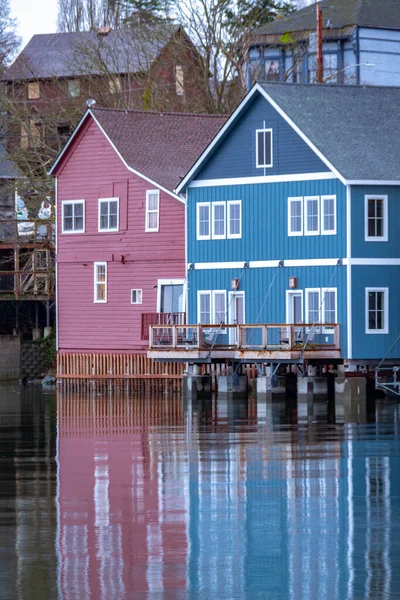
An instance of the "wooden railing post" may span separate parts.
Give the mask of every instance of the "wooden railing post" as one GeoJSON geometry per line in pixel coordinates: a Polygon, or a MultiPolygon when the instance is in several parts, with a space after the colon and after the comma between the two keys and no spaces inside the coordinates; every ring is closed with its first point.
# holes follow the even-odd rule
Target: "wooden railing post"
{"type": "Polygon", "coordinates": [[[264,325],[262,331],[262,345],[263,349],[266,349],[268,344],[268,326],[266,325],[264,325]]]}
{"type": "Polygon", "coordinates": [[[199,324],[197,327],[197,347],[200,349],[203,345],[203,330],[201,326],[199,324]]]}
{"type": "Polygon", "coordinates": [[[149,347],[152,348],[153,346],[153,330],[152,326],[149,326],[149,347]]]}
{"type": "Polygon", "coordinates": [[[239,348],[241,347],[242,343],[242,331],[243,331],[240,325],[238,323],[236,326],[236,347],[239,348]]]}
{"type": "Polygon", "coordinates": [[[340,347],[340,325],[338,324],[337,323],[334,327],[334,342],[335,348],[339,349],[340,347]]]}
{"type": "Polygon", "coordinates": [[[172,345],[174,349],[177,347],[177,327],[176,325],[172,325],[172,345]]]}

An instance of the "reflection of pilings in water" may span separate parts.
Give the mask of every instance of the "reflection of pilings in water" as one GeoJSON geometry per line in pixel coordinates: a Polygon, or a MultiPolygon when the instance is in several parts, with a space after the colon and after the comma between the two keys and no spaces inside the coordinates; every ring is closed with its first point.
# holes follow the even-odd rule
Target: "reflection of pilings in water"
{"type": "Polygon", "coordinates": [[[124,389],[100,392],[97,388],[89,392],[72,390],[67,387],[58,390],[57,399],[59,434],[65,437],[72,437],[94,433],[103,433],[124,434],[132,432],[138,428],[159,425],[184,426],[184,413],[182,400],[180,395],[151,394],[143,396],[132,396],[124,389]]]}

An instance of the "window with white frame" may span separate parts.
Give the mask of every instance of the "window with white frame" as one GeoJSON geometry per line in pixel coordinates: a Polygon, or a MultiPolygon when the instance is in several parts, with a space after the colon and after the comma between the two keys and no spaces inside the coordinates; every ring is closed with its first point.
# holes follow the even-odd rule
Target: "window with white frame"
{"type": "Polygon", "coordinates": [[[312,324],[320,322],[320,288],[314,289],[306,289],[306,319],[307,323],[312,324]]]}
{"type": "Polygon", "coordinates": [[[385,334],[389,332],[388,319],[388,309],[389,311],[388,298],[389,292],[388,288],[366,288],[365,291],[366,319],[366,334],[385,334]]]}
{"type": "Polygon", "coordinates": [[[95,262],[94,265],[94,303],[107,303],[107,262],[95,262]]]}
{"type": "Polygon", "coordinates": [[[333,195],[329,196],[321,196],[321,235],[327,235],[336,234],[336,196],[333,195]]]}
{"type": "Polygon", "coordinates": [[[305,235],[319,235],[319,206],[320,200],[318,196],[314,196],[310,197],[304,197],[305,214],[305,218],[304,231],[305,235]]]}
{"type": "Polygon", "coordinates": [[[257,168],[273,167],[272,140],[272,129],[257,129],[256,132],[256,164],[257,168]]]}
{"type": "Polygon", "coordinates": [[[98,200],[99,210],[98,228],[99,232],[112,231],[118,231],[119,223],[119,198],[102,198],[98,200]]]}
{"type": "Polygon", "coordinates": [[[241,238],[241,200],[233,200],[227,202],[227,206],[228,216],[227,220],[228,228],[227,237],[231,239],[237,238],[241,238]]]}
{"type": "Polygon", "coordinates": [[[197,203],[196,211],[197,209],[197,239],[201,240],[210,239],[210,203],[208,202],[197,203]]]}
{"type": "Polygon", "coordinates": [[[134,304],[142,304],[142,289],[132,289],[131,292],[131,303],[134,304]]]}
{"type": "Polygon", "coordinates": [[[225,202],[212,202],[212,239],[224,239],[226,236],[226,223],[225,217],[226,207],[225,202]]]}
{"type": "Polygon", "coordinates": [[[62,233],[83,233],[85,229],[85,219],[84,200],[73,200],[71,201],[62,201],[62,233]]]}
{"type": "Polygon", "coordinates": [[[288,198],[288,236],[299,236],[303,234],[303,197],[294,197],[292,198],[288,198]]]}
{"type": "Polygon", "coordinates": [[[146,190],[146,215],[145,232],[159,232],[159,190],[146,190]]]}
{"type": "Polygon", "coordinates": [[[198,291],[198,322],[201,324],[218,324],[225,323],[226,317],[226,292],[223,290],[213,290],[209,291],[198,291]]]}
{"type": "Polygon", "coordinates": [[[387,210],[388,212],[387,202],[388,198],[386,195],[382,196],[365,195],[365,241],[388,241],[388,217],[387,210]]]}

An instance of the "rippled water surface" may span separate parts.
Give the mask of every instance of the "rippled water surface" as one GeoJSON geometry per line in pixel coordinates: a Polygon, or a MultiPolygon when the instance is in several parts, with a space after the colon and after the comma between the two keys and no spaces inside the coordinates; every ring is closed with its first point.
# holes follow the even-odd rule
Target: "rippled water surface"
{"type": "Polygon", "coordinates": [[[124,392],[105,393],[43,392],[40,386],[0,386],[0,599],[90,599],[97,600],[154,599],[359,599],[400,598],[400,409],[394,399],[383,399],[370,404],[358,397],[339,407],[323,401],[300,403],[281,399],[234,401],[215,399],[185,404],[180,396],[135,397],[124,392]]]}

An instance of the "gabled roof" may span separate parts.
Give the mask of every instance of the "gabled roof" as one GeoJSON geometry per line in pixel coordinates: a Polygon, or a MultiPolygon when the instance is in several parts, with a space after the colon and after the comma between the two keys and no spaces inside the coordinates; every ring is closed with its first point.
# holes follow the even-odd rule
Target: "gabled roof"
{"type": "Polygon", "coordinates": [[[54,173],[57,166],[68,152],[68,147],[88,115],[92,116],[115,147],[128,167],[160,186],[169,191],[173,191],[189,169],[220,129],[226,120],[227,116],[174,113],[165,113],[129,110],[108,109],[96,108],[87,112],[68,143],[53,165],[50,173],[54,173]]]}
{"type": "MultiPolygon", "coordinates": [[[[339,29],[350,26],[386,28],[391,29],[400,29],[400,0],[322,0],[320,4],[322,8],[323,22],[324,28],[330,19],[333,29],[339,29]]],[[[268,35],[283,34],[288,32],[311,31],[316,29],[316,4],[314,3],[285,17],[266,24],[254,30],[254,35],[268,35]]]]}
{"type": "Polygon", "coordinates": [[[82,75],[91,75],[111,73],[127,73],[146,72],[170,39],[181,29],[179,25],[166,23],[149,26],[135,27],[124,26],[106,33],[99,33],[95,31],[46,34],[34,35],[3,76],[3,80],[13,80],[60,77],[74,77],[82,75]]]}
{"type": "Polygon", "coordinates": [[[184,190],[201,169],[204,163],[223,140],[250,104],[255,94],[261,93],[325,163],[330,170],[345,183],[349,182],[374,181],[400,182],[400,126],[398,117],[400,105],[400,87],[372,87],[351,86],[283,84],[262,84],[256,83],[187,174],[177,188],[178,193],[184,190]]]}

